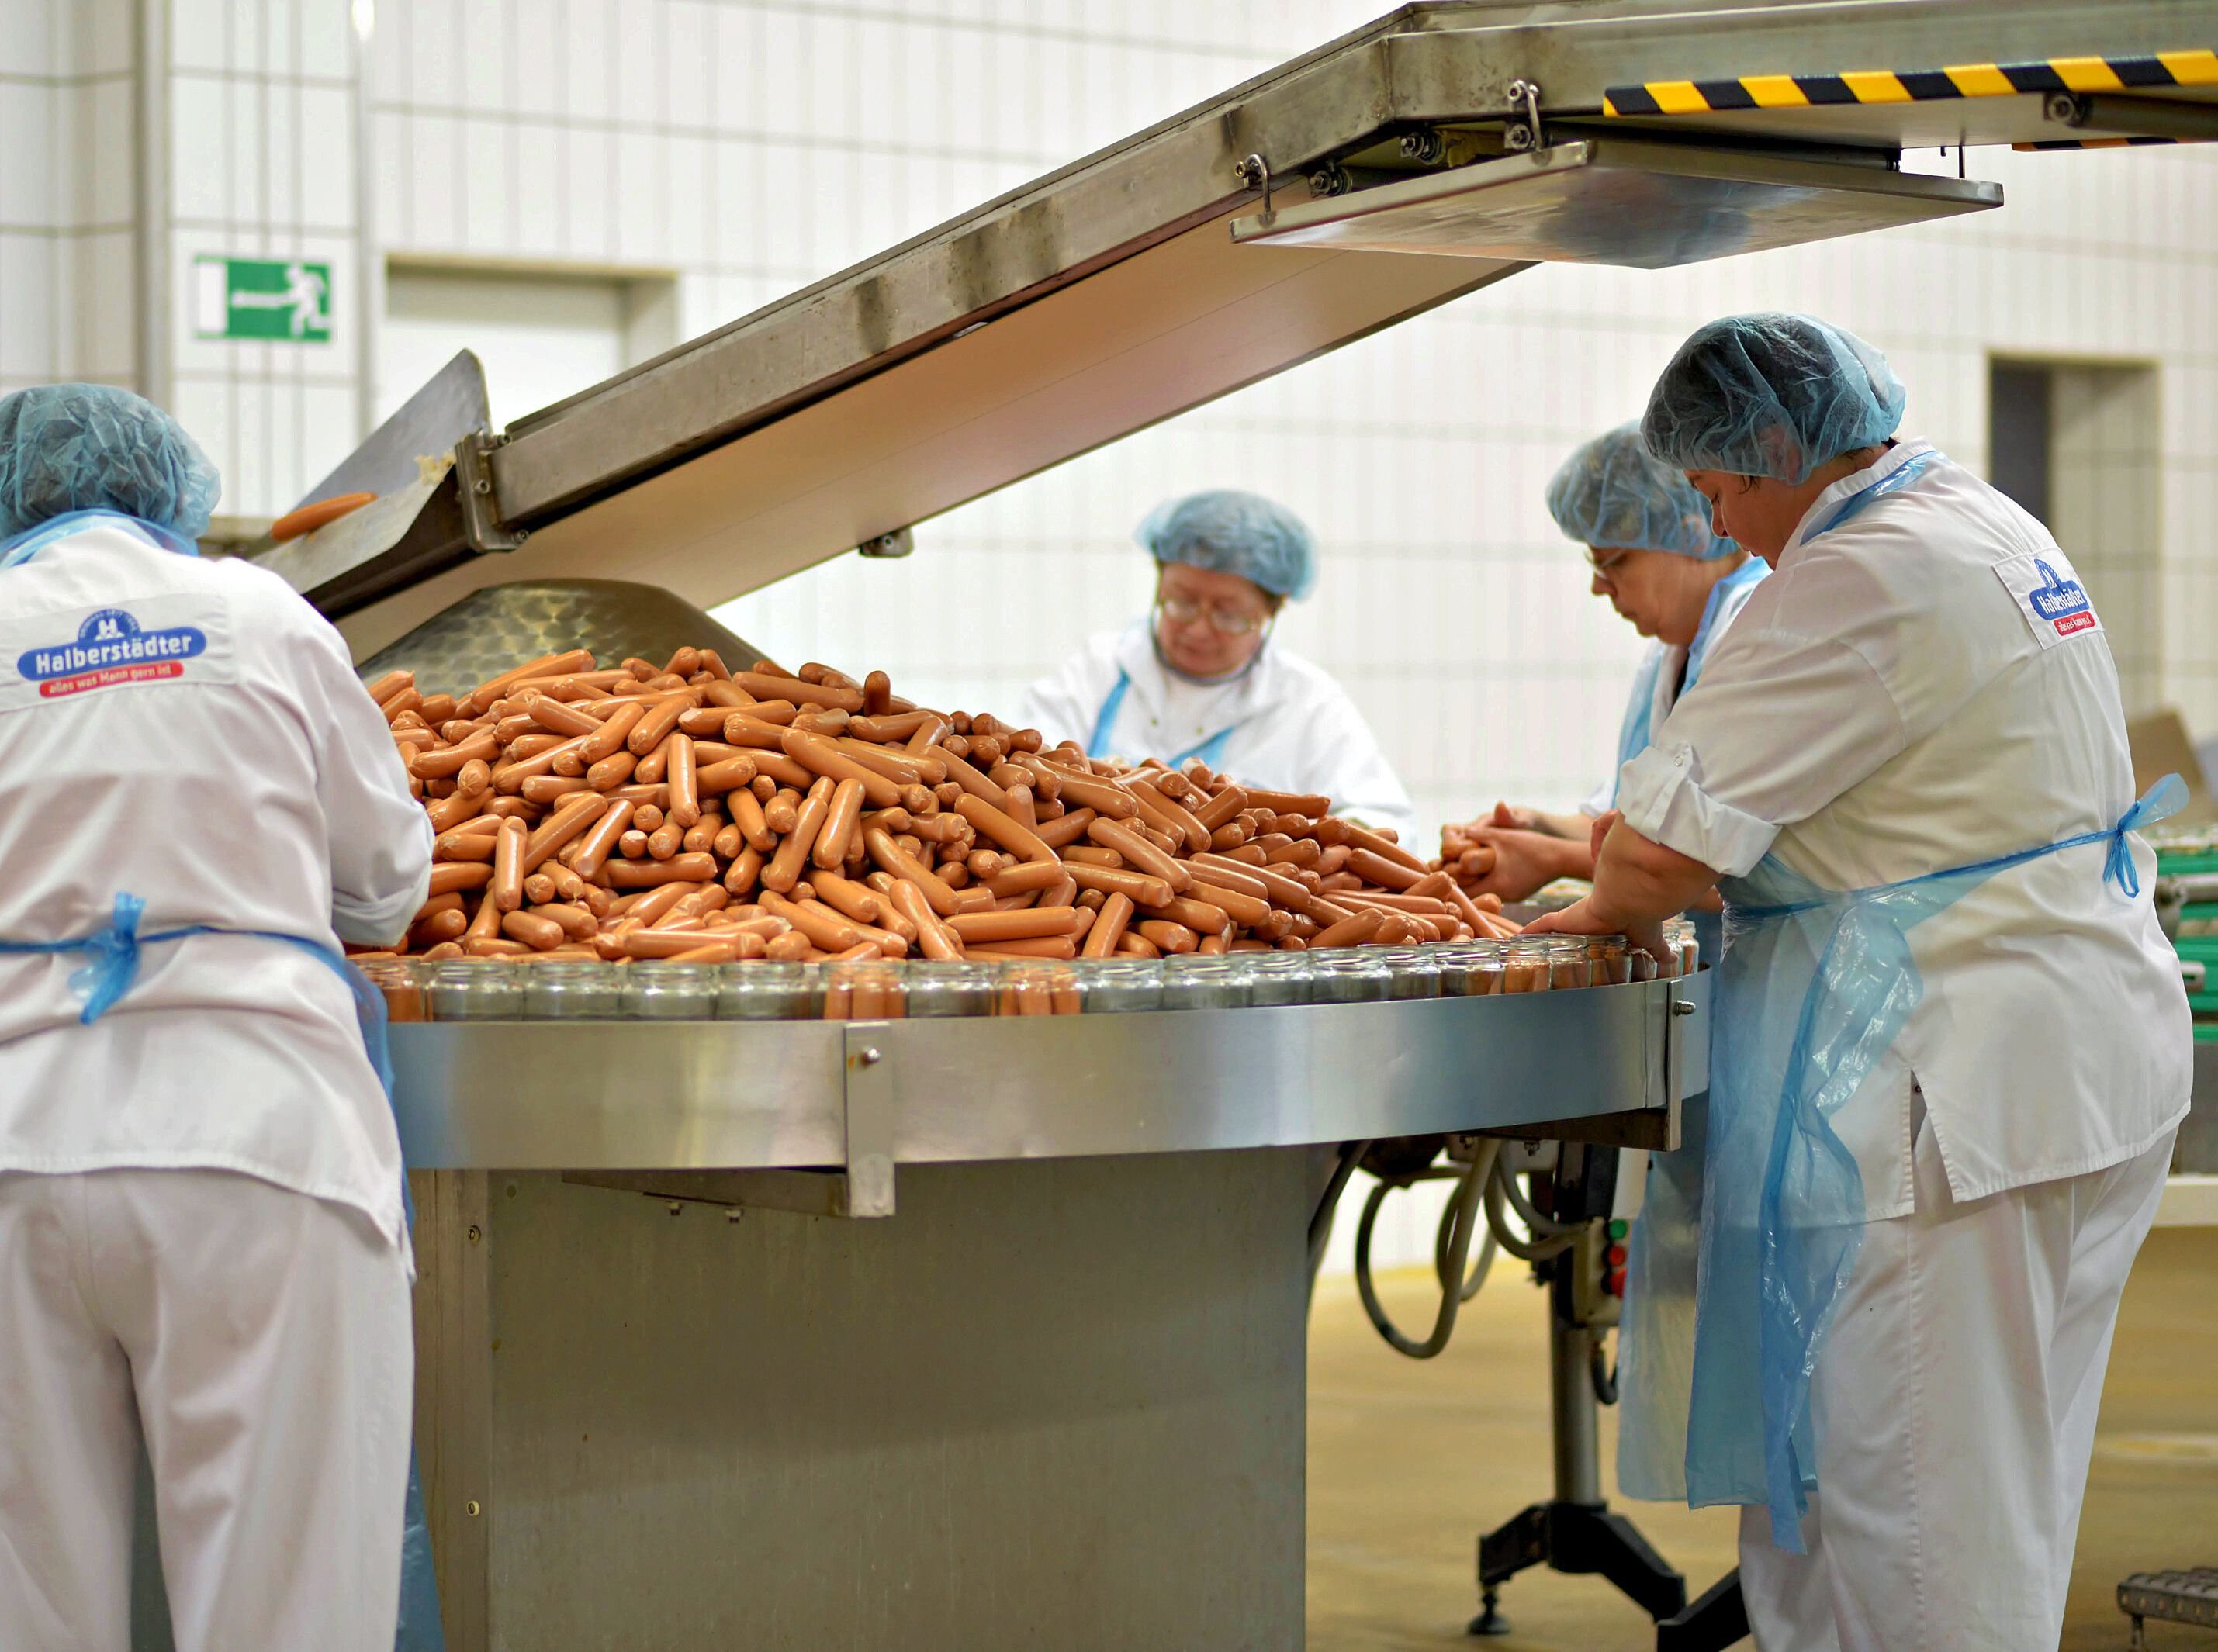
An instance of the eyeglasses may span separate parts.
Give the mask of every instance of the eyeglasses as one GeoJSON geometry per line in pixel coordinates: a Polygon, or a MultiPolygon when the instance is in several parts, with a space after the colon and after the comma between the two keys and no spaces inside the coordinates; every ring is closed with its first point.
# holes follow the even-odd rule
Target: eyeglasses
{"type": "MultiPolygon", "coordinates": [[[[1214,629],[1229,636],[1245,636],[1263,629],[1270,623],[1271,616],[1213,605],[1205,609],[1206,622],[1214,629]]],[[[1156,605],[1162,616],[1174,625],[1186,625],[1205,616],[1204,606],[1189,599],[1159,596],[1156,605]]]]}
{"type": "Polygon", "coordinates": [[[1588,559],[1590,569],[1595,575],[1607,581],[1612,579],[1615,570],[1629,557],[1630,550],[1620,548],[1610,552],[1606,555],[1597,554],[1590,549],[1588,559]]]}

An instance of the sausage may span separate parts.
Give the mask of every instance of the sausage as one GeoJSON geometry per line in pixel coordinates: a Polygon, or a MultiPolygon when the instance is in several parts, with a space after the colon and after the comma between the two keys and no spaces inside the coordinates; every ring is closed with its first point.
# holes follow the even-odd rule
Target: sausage
{"type": "Polygon", "coordinates": [[[1193,930],[1174,921],[1161,919],[1147,919],[1136,925],[1137,933],[1162,954],[1181,954],[1198,950],[1200,937],[1193,930]]]}
{"type": "Polygon", "coordinates": [[[811,771],[836,782],[852,778],[860,783],[869,801],[878,808],[901,804],[901,783],[862,764],[826,739],[795,728],[784,731],[780,745],[785,755],[811,771]]]}
{"type": "Polygon", "coordinates": [[[554,805],[571,796],[599,795],[592,791],[588,782],[584,777],[568,778],[542,775],[528,777],[521,782],[521,795],[526,802],[542,805],[554,805]]]}
{"type": "Polygon", "coordinates": [[[696,756],[692,739],[680,732],[669,736],[665,749],[668,752],[666,781],[670,789],[669,817],[683,829],[689,828],[698,822],[701,814],[697,783],[696,756]]]}
{"type": "Polygon", "coordinates": [[[920,730],[941,720],[936,713],[925,709],[900,714],[866,714],[851,721],[849,732],[856,737],[882,744],[906,742],[920,730]]]}
{"type": "Polygon", "coordinates": [[[858,739],[842,736],[833,742],[837,748],[858,762],[900,783],[936,785],[949,778],[945,759],[935,753],[916,758],[858,739]]]}
{"type": "Polygon", "coordinates": [[[1230,914],[1224,907],[1196,899],[1181,897],[1159,905],[1140,903],[1139,909],[1144,919],[1166,920],[1183,925],[1199,935],[1227,933],[1234,925],[1230,914]]]}
{"type": "Polygon", "coordinates": [[[1127,788],[1115,782],[1064,769],[1047,759],[1041,759],[1044,765],[1057,769],[1059,790],[1065,801],[1094,809],[1100,815],[1115,820],[1131,820],[1138,813],[1139,806],[1127,788]]]}
{"type": "Polygon", "coordinates": [[[1141,782],[1130,789],[1142,815],[1158,829],[1168,833],[1174,841],[1182,838],[1188,853],[1205,852],[1211,847],[1211,832],[1199,823],[1189,811],[1167,797],[1152,786],[1141,782]]]}
{"type": "MultiPolygon", "coordinates": [[[[978,960],[1032,960],[1036,959],[1069,960],[1078,956],[1075,944],[1069,936],[1022,938],[970,949],[969,956],[978,960]]],[[[1019,1013],[1055,1013],[1046,1006],[1045,988],[1031,988],[1041,992],[1041,1008],[1019,1010],[1019,1013]]],[[[1020,993],[1029,989],[1019,987],[1020,993]]]]}
{"type": "Polygon", "coordinates": [[[748,843],[734,859],[725,875],[723,886],[733,896],[744,896],[756,888],[764,863],[763,852],[748,843]]]}
{"type": "Polygon", "coordinates": [[[502,919],[502,931],[511,939],[521,942],[536,951],[548,951],[570,938],[567,931],[554,919],[530,912],[516,910],[508,912],[502,919]]]}
{"type": "Polygon", "coordinates": [[[793,831],[797,824],[800,793],[782,789],[764,804],[765,819],[771,829],[782,836],[793,831]]]}
{"type": "Polygon", "coordinates": [[[567,676],[579,671],[592,671],[594,661],[589,652],[575,650],[543,656],[486,681],[462,699],[457,708],[471,715],[480,715],[492,705],[509,686],[528,680],[567,676]]]}
{"type": "Polygon", "coordinates": [[[1385,912],[1378,908],[1366,908],[1324,929],[1309,941],[1310,950],[1359,944],[1374,938],[1385,920],[1385,912]]]}
{"type": "Polygon", "coordinates": [[[487,730],[476,733],[463,741],[443,749],[434,748],[419,752],[408,765],[410,772],[420,779],[452,777],[471,761],[492,761],[499,755],[500,748],[493,732],[487,730]]]}
{"type": "Polygon", "coordinates": [[[740,688],[761,700],[787,700],[797,706],[812,703],[853,714],[865,710],[865,696],[862,692],[821,684],[812,684],[766,672],[751,671],[734,673],[732,680],[740,688]]]}
{"type": "Polygon", "coordinates": [[[882,925],[884,911],[883,898],[864,885],[849,881],[835,870],[821,869],[812,873],[809,880],[819,899],[853,922],[870,925],[882,925]]]}
{"type": "Polygon", "coordinates": [[[864,843],[871,860],[893,876],[914,883],[923,893],[933,913],[945,919],[960,909],[958,896],[941,879],[901,848],[882,827],[866,826],[864,831],[864,843]]]}
{"type": "Polygon", "coordinates": [[[430,913],[412,924],[406,944],[411,950],[426,950],[443,943],[459,940],[467,931],[469,920],[458,906],[430,913]]]}
{"type": "Polygon", "coordinates": [[[1190,892],[1191,900],[1226,912],[1233,923],[1252,929],[1269,924],[1273,909],[1267,897],[1207,882],[1211,874],[1197,869],[1190,892]]]}
{"type": "Polygon", "coordinates": [[[519,697],[527,715],[542,727],[556,733],[569,736],[591,735],[600,732],[601,723],[587,713],[537,690],[530,690],[519,697]]]}
{"type": "Polygon", "coordinates": [[[529,832],[522,820],[505,820],[497,839],[488,885],[487,900],[504,914],[516,911],[522,904],[523,865],[529,832]]]}
{"type": "Polygon", "coordinates": [[[790,900],[774,892],[765,891],[760,903],[764,911],[787,920],[813,944],[827,952],[840,952],[864,944],[864,937],[855,925],[819,903],[801,903],[790,900]]]}
{"type": "Polygon", "coordinates": [[[1087,827],[1087,837],[1100,846],[1115,851],[1133,868],[1164,881],[1175,894],[1184,893],[1192,880],[1186,869],[1137,832],[1122,823],[1099,818],[1087,827]]]}
{"type": "Polygon", "coordinates": [[[647,707],[637,702],[624,702],[602,721],[597,733],[584,738],[579,754],[590,766],[627,749],[629,739],[646,715],[647,707]]]}
{"type": "Polygon", "coordinates": [[[767,824],[761,801],[749,790],[734,789],[728,796],[727,806],[746,843],[759,853],[767,854],[777,847],[778,836],[767,824]]]}
{"type": "Polygon", "coordinates": [[[666,861],[674,857],[680,851],[685,830],[678,826],[674,820],[666,820],[648,835],[647,851],[650,857],[658,860],[666,861]]]}
{"type": "Polygon", "coordinates": [[[457,831],[440,835],[435,841],[432,856],[435,862],[490,862],[493,852],[494,833],[457,831]]]}
{"type": "Polygon", "coordinates": [[[619,890],[652,888],[674,882],[703,882],[714,881],[718,875],[713,857],[704,853],[695,855],[679,854],[666,861],[625,860],[609,863],[604,869],[610,887],[619,890]]]}
{"type": "Polygon", "coordinates": [[[1397,891],[1403,890],[1422,881],[1425,875],[1422,865],[1413,869],[1399,861],[1391,859],[1366,847],[1353,847],[1346,863],[1346,869],[1372,883],[1379,884],[1397,891]]]}
{"type": "Polygon", "coordinates": [[[945,764],[951,783],[958,785],[964,795],[980,799],[999,808],[1006,808],[1007,799],[1006,792],[970,764],[964,756],[945,744],[936,752],[945,764]]]}
{"type": "Polygon", "coordinates": [[[489,864],[480,862],[435,863],[431,870],[428,897],[484,888],[493,878],[493,869],[489,864]]]}
{"type": "Polygon", "coordinates": [[[921,886],[906,880],[896,880],[889,897],[898,912],[917,929],[919,947],[927,959],[945,961],[960,959],[963,955],[963,945],[932,909],[921,886]]]}
{"type": "Polygon", "coordinates": [[[572,868],[578,876],[590,882],[596,878],[623,836],[630,830],[635,806],[627,801],[612,801],[585,833],[572,868]]]}
{"type": "Polygon", "coordinates": [[[1006,870],[999,870],[985,878],[987,886],[998,898],[1048,890],[1063,881],[1066,875],[1063,867],[1055,860],[1037,862],[1024,862],[1006,870]]]}
{"type": "Polygon", "coordinates": [[[1345,845],[1353,851],[1366,851],[1422,875],[1428,869],[1422,860],[1392,839],[1339,817],[1328,817],[1317,822],[1317,835],[1320,842],[1329,846],[1345,845]]]}
{"type": "Polygon", "coordinates": [[[1077,863],[1065,863],[1065,873],[1081,888],[1097,889],[1106,894],[1123,894],[1138,905],[1159,906],[1173,899],[1178,893],[1168,882],[1148,873],[1128,869],[1112,869],[1077,863]]]}
{"type": "Polygon", "coordinates": [[[982,835],[1008,851],[1031,861],[1053,861],[1057,859],[1055,851],[1041,840],[1037,832],[984,798],[969,795],[958,801],[956,811],[982,835]]]}
{"type": "Polygon", "coordinates": [[[696,768],[694,781],[697,796],[708,796],[728,793],[735,795],[751,785],[761,771],[761,765],[757,757],[744,754],[696,768]]]}
{"type": "Polygon", "coordinates": [[[783,894],[791,891],[800,877],[827,816],[835,786],[829,780],[820,780],[811,789],[797,812],[796,821],[762,874],[764,888],[783,894]]]}
{"type": "Polygon", "coordinates": [[[530,836],[524,854],[523,871],[528,875],[536,870],[544,862],[604,816],[610,808],[609,801],[595,793],[585,792],[574,802],[560,808],[530,836]]]}
{"type": "Polygon", "coordinates": [[[1082,956],[1091,958],[1107,958],[1114,954],[1135,913],[1134,901],[1122,891],[1109,894],[1085,937],[1082,956]]]}
{"type": "Polygon", "coordinates": [[[1069,935],[1081,925],[1081,910],[1071,906],[1043,906],[955,915],[947,919],[947,926],[968,945],[977,943],[997,944],[1013,940],[1069,935]]]}

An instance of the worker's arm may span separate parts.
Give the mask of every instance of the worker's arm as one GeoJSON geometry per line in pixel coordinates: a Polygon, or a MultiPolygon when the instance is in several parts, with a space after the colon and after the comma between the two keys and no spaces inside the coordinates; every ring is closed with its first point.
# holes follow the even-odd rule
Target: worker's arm
{"type": "Polygon", "coordinates": [[[1544,915],[1527,926],[1527,933],[1625,934],[1634,945],[1646,949],[1661,962],[1665,956],[1661,930],[1664,920],[1697,903],[1712,889],[1722,874],[1701,862],[1642,836],[1620,820],[1611,826],[1595,866],[1594,888],[1589,895],[1560,912],[1544,915]]]}

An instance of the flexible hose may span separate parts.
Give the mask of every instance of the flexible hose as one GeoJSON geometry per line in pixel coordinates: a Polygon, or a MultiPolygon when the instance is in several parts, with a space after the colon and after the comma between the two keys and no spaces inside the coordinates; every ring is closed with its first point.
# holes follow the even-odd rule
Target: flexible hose
{"type": "Polygon", "coordinates": [[[1331,1178],[1311,1218],[1308,1233],[1308,1275],[1311,1294],[1328,1247],[1338,1202],[1348,1182],[1372,1143],[1366,1140],[1344,1144],[1331,1178]]]}
{"type": "Polygon", "coordinates": [[[1605,1361],[1600,1335],[1596,1333],[1590,1346],[1590,1378],[1596,1401],[1605,1406],[1616,1404],[1619,1397],[1619,1371],[1616,1365],[1605,1361]]]}
{"type": "MultiPolygon", "coordinates": [[[[1380,1181],[1366,1198],[1355,1237],[1355,1272],[1359,1292],[1368,1317],[1383,1339],[1398,1352],[1413,1358],[1431,1358],[1446,1348],[1465,1297],[1464,1273],[1482,1200],[1498,1159],[1498,1143],[1490,1142],[1482,1146],[1471,1165],[1462,1172],[1443,1222],[1450,1225],[1445,1247],[1436,1242],[1436,1272],[1440,1284],[1440,1297],[1432,1332],[1422,1342],[1413,1341],[1398,1329],[1377,1297],[1371,1265],[1371,1243],[1379,1210],[1397,1184],[1380,1181]]],[[[1456,1172],[1428,1171],[1415,1179],[1443,1179],[1456,1172]]],[[[1482,1258],[1481,1278],[1490,1258],[1482,1258]]]]}
{"type": "Polygon", "coordinates": [[[1528,1262],[1541,1262],[1558,1255],[1575,1243],[1577,1230],[1563,1228],[1544,1218],[1536,1218],[1546,1228],[1555,1230],[1548,1236],[1528,1241],[1517,1236],[1509,1228],[1508,1204],[1513,1201],[1519,1204],[1521,1216],[1529,1208],[1514,1189],[1514,1174],[1497,1160],[1484,1188],[1485,1211],[1491,1233],[1502,1249],[1512,1256],[1528,1262]]]}

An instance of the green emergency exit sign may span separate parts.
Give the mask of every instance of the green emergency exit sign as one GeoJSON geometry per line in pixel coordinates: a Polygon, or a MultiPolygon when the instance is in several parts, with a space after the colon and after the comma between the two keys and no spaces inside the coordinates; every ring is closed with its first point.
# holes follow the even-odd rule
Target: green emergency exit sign
{"type": "Polygon", "coordinates": [[[296,259],[245,258],[202,254],[195,259],[195,332],[199,338],[326,343],[331,338],[330,264],[296,259]]]}

